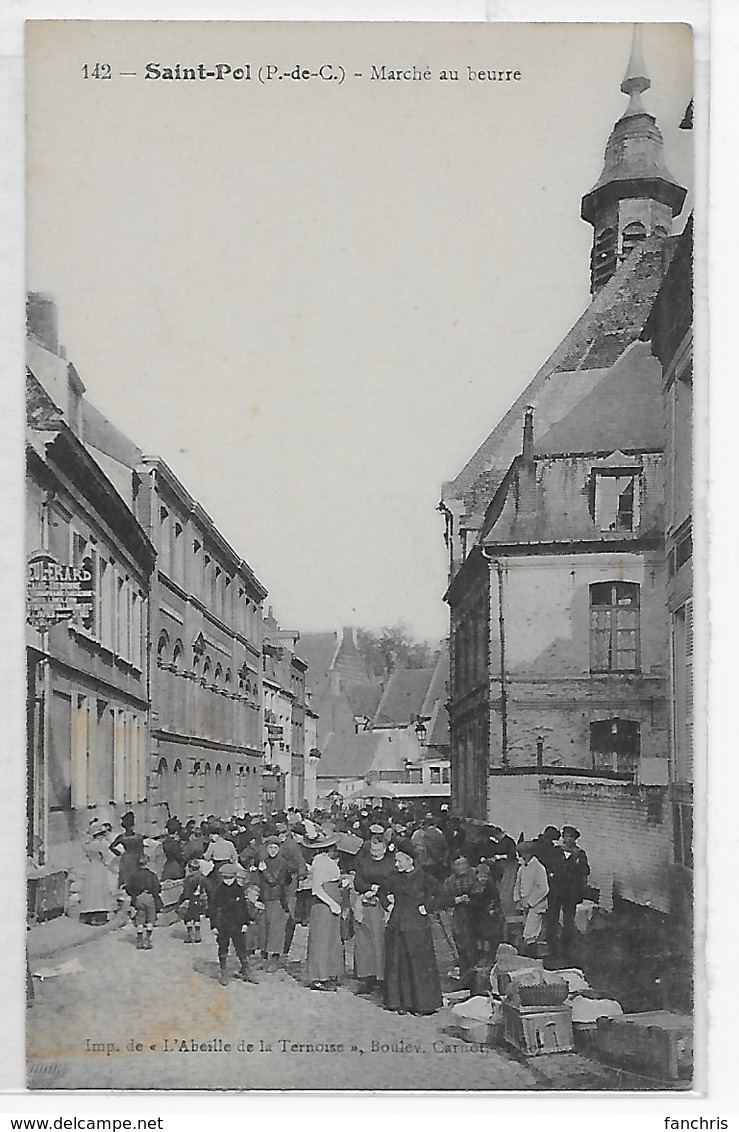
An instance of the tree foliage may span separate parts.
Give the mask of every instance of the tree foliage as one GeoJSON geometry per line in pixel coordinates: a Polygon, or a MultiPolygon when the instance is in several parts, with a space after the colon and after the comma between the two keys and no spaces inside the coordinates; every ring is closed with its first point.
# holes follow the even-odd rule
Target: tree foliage
{"type": "Polygon", "coordinates": [[[366,665],[368,673],[380,677],[388,677],[397,669],[417,669],[433,667],[438,654],[428,641],[418,641],[413,639],[401,621],[394,626],[382,628],[379,632],[363,629],[357,630],[357,643],[366,665]]]}

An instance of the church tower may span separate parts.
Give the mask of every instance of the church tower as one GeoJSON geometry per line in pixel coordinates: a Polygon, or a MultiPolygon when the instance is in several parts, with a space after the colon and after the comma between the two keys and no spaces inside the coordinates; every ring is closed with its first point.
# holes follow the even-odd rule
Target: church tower
{"type": "Polygon", "coordinates": [[[663,138],[654,118],[644,107],[641,96],[651,85],[642,54],[640,28],[635,25],[631,55],[620,90],[629,97],[628,107],[613,129],[605,149],[603,170],[597,183],[582,199],[581,216],[594,227],[594,235],[591,256],[591,294],[595,295],[611,278],[619,265],[638,242],[650,236],[665,236],[672,233],[673,218],[681,212],[687,190],[678,184],[666,166],[663,153],[663,138]]]}

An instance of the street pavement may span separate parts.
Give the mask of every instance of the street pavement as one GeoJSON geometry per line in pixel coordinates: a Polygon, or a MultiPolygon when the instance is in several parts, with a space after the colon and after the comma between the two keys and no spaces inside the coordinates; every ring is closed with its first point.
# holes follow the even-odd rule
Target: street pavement
{"type": "MultiPolygon", "coordinates": [[[[185,945],[182,924],[155,929],[152,951],[137,951],[132,926],[115,929],[31,966],[48,972],[42,983],[35,979],[36,999],[27,1021],[28,1084],[31,1089],[190,1089],[579,1090],[609,1090],[617,1087],[615,1076],[604,1067],[573,1052],[526,1059],[500,1049],[467,1044],[443,1033],[444,1016],[402,1016],[385,1011],[379,1002],[355,996],[351,978],[335,993],[312,991],[302,983],[300,966],[271,973],[255,968],[256,986],[232,979],[227,987],[220,986],[214,936],[206,927],[202,945],[185,945]]],[[[238,966],[232,954],[231,972],[238,966]]]]}

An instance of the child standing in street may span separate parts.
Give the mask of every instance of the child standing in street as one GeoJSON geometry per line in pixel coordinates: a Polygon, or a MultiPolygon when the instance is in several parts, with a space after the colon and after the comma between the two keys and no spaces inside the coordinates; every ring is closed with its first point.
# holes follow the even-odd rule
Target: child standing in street
{"type": "Polygon", "coordinates": [[[136,946],[138,950],[148,950],[152,948],[152,933],[157,917],[163,906],[161,898],[161,887],[158,877],[147,867],[145,859],[140,858],[125,887],[131,899],[134,911],[137,937],[136,946]]]}
{"type": "Polygon", "coordinates": [[[187,937],[184,942],[188,944],[201,943],[201,919],[207,909],[207,892],[203,877],[200,871],[201,861],[197,858],[191,858],[187,864],[187,870],[177,908],[184,921],[187,931],[187,937]]]}
{"type": "Polygon", "coordinates": [[[216,931],[221,985],[226,986],[229,982],[227,967],[228,953],[232,942],[240,965],[240,973],[236,976],[245,982],[256,983],[249,969],[244,934],[253,917],[250,905],[243,889],[237,882],[238,865],[227,861],[220,867],[218,883],[213,893],[210,903],[211,920],[216,931]]]}

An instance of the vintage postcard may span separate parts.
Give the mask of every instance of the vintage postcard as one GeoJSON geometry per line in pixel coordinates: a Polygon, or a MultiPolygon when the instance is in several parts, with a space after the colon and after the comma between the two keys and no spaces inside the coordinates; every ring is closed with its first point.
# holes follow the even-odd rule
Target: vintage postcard
{"type": "Polygon", "coordinates": [[[693,255],[695,123],[692,28],[682,23],[370,24],[29,21],[27,28],[26,654],[27,658],[27,1086],[33,1090],[437,1090],[686,1093],[697,1083],[693,1018],[705,1010],[693,912],[693,255]]]}

